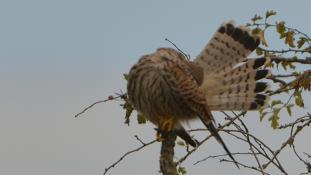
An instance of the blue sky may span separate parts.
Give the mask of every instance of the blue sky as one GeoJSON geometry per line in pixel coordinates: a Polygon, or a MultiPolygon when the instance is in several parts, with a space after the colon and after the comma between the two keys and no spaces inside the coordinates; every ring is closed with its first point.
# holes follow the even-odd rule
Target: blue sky
{"type": "MultiPolygon", "coordinates": [[[[149,124],[142,126],[133,124],[129,127],[123,124],[123,112],[117,103],[100,104],[78,120],[72,117],[85,106],[97,100],[103,99],[125,87],[125,83],[122,79],[122,74],[127,72],[140,56],[152,52],[159,47],[172,46],[163,39],[168,38],[193,57],[198,54],[221,23],[233,19],[239,24],[246,24],[254,14],[264,14],[266,10],[272,9],[278,12],[276,19],[286,20],[289,25],[309,33],[311,27],[308,14],[311,2],[307,0],[295,1],[245,1],[241,0],[231,1],[220,0],[216,1],[163,1],[152,1],[134,0],[130,1],[110,0],[55,0],[51,1],[45,0],[1,0],[0,5],[0,77],[1,83],[0,138],[2,139],[0,147],[0,174],[13,175],[22,173],[31,175],[68,174],[101,174],[110,163],[118,159],[121,154],[139,145],[133,136],[136,134],[146,141],[154,138],[153,126],[149,124]]],[[[142,152],[132,156],[111,171],[111,174],[120,174],[126,172],[130,174],[158,174],[158,154],[160,144],[155,144],[142,152]]],[[[223,153],[217,144],[211,141],[186,164],[189,174],[206,174],[206,170],[226,174],[230,173],[249,174],[248,170],[239,172],[234,166],[211,161],[197,166],[191,166],[194,161],[211,154],[223,153]]],[[[277,148],[279,140],[273,137],[277,132],[271,130],[267,122],[259,123],[256,115],[247,122],[264,135],[272,135],[265,139],[277,148]]],[[[231,144],[233,149],[240,147],[228,138],[227,145],[231,144]]],[[[304,148],[311,147],[310,142],[304,148]]],[[[276,43],[274,48],[281,47],[276,43]]]]}

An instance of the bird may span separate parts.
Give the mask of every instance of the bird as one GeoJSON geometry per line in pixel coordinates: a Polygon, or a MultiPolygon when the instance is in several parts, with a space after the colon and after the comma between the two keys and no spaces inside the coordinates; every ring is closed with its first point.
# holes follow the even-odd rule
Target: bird
{"type": "Polygon", "coordinates": [[[128,74],[127,87],[128,100],[136,110],[157,127],[158,137],[163,132],[174,132],[187,143],[195,148],[198,144],[198,141],[192,138],[183,126],[183,122],[189,122],[197,119],[201,121],[221,145],[238,168],[238,164],[234,158],[218,132],[212,111],[241,111],[258,110],[266,106],[269,99],[267,94],[265,93],[269,87],[268,83],[260,81],[269,75],[270,71],[262,66],[268,62],[268,58],[262,58],[252,59],[247,57],[260,45],[260,37],[252,34],[250,28],[245,26],[236,26],[232,21],[221,24],[208,43],[193,61],[189,60],[183,53],[178,50],[171,48],[159,48],[153,53],[142,56],[137,63],[132,66],[128,74]]]}

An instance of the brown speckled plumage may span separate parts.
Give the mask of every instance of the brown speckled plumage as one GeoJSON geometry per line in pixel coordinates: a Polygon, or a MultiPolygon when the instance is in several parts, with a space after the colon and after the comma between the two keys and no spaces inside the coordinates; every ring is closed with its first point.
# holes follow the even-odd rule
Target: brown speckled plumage
{"type": "Polygon", "coordinates": [[[230,23],[226,23],[221,26],[207,45],[193,62],[189,61],[179,52],[170,48],[160,48],[152,54],[143,56],[130,70],[128,78],[128,92],[129,100],[137,111],[141,113],[162,130],[168,129],[173,130],[191,145],[195,146],[196,142],[192,139],[182,127],[181,122],[199,118],[223,146],[231,158],[234,160],[218,133],[213,123],[213,117],[210,110],[255,110],[265,105],[268,98],[263,92],[267,89],[267,84],[262,82],[256,82],[269,74],[269,70],[258,70],[266,61],[266,59],[247,59],[247,57],[258,45],[260,41],[257,37],[251,35],[246,27],[235,27],[230,23]],[[168,128],[162,125],[165,120],[170,121],[173,125],[168,128]]]}

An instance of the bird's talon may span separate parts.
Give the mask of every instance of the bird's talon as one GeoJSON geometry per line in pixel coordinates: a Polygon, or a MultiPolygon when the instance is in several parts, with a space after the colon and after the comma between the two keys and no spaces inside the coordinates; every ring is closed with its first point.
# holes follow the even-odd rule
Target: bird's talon
{"type": "Polygon", "coordinates": [[[161,134],[161,131],[158,130],[156,134],[156,139],[159,143],[160,142],[164,141],[164,139],[161,134]]]}
{"type": "Polygon", "coordinates": [[[171,118],[166,118],[160,121],[159,123],[159,127],[161,131],[165,132],[169,132],[173,130],[174,128],[174,123],[175,123],[173,118],[169,117],[171,118]]]}

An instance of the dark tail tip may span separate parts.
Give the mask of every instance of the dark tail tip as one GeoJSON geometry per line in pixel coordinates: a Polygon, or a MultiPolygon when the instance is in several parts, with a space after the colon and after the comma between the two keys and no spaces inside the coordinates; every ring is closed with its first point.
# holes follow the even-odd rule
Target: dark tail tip
{"type": "Polygon", "coordinates": [[[182,127],[181,127],[177,129],[176,128],[175,133],[187,143],[193,147],[195,147],[193,148],[197,147],[198,143],[198,141],[192,138],[186,130],[182,127]]]}
{"type": "Polygon", "coordinates": [[[234,162],[238,169],[240,169],[240,168],[237,161],[234,158],[224,142],[218,133],[218,132],[214,125],[212,124],[214,123],[210,123],[206,125],[208,129],[211,133],[216,139],[223,147],[228,155],[232,160],[234,162]]]}

